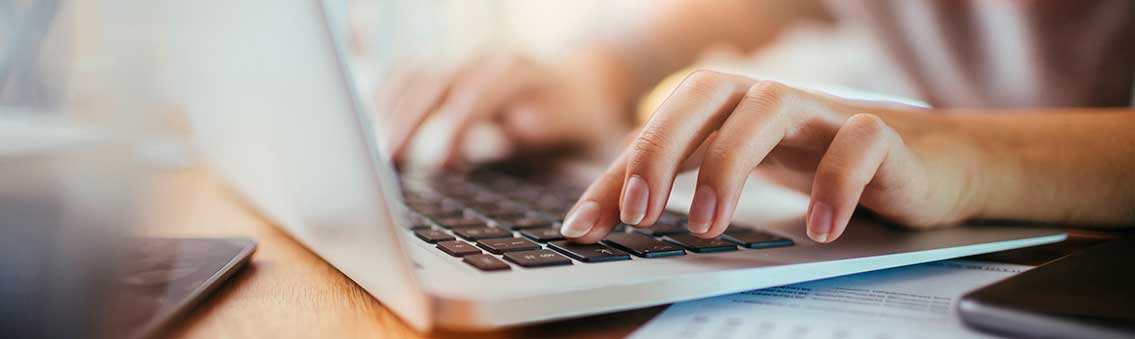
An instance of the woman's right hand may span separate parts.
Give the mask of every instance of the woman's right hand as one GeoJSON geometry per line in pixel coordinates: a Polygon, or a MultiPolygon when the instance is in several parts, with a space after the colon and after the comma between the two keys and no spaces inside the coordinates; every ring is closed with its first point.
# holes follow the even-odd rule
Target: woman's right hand
{"type": "Polygon", "coordinates": [[[499,159],[520,151],[526,152],[565,145],[588,147],[610,142],[611,138],[623,135],[628,128],[624,112],[626,105],[610,94],[608,65],[600,64],[596,58],[583,58],[556,64],[563,67],[554,68],[514,53],[494,53],[471,58],[463,64],[449,67],[411,67],[398,69],[381,85],[376,98],[378,111],[385,115],[382,125],[394,162],[400,166],[412,165],[433,170],[470,161],[499,159]],[[482,147],[471,151],[470,146],[482,147]]]}
{"type": "Polygon", "coordinates": [[[808,236],[821,244],[836,240],[844,231],[857,207],[862,206],[895,223],[917,229],[949,225],[977,216],[983,194],[980,169],[997,168],[995,158],[947,116],[917,108],[849,100],[740,76],[710,71],[698,71],[689,75],[665,100],[619,158],[588,189],[565,218],[562,233],[571,240],[588,244],[601,240],[619,223],[648,228],[657,221],[667,204],[675,175],[698,168],[698,180],[689,211],[689,229],[696,237],[717,238],[730,225],[746,178],[761,163],[770,158],[794,171],[813,178],[806,226],[808,236]]]}

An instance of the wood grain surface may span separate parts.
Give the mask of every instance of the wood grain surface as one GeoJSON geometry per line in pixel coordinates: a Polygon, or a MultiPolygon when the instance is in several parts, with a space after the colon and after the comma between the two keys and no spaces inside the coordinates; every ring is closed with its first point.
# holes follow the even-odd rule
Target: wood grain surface
{"type": "Polygon", "coordinates": [[[201,167],[156,173],[149,181],[144,198],[139,232],[155,236],[224,237],[233,236],[248,237],[260,243],[250,264],[183,319],[169,329],[165,335],[175,338],[457,338],[530,338],[535,337],[622,338],[665,308],[659,307],[488,332],[470,333],[435,332],[417,333],[345,276],[260,216],[217,178],[201,167]]]}

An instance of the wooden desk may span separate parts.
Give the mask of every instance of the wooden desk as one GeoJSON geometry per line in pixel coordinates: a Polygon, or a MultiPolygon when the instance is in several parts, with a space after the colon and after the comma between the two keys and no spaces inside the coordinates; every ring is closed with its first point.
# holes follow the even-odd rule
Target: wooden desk
{"type": "MultiPolygon", "coordinates": [[[[187,318],[169,330],[169,335],[179,338],[338,338],[361,337],[397,338],[436,337],[487,338],[571,337],[576,338],[622,338],[666,307],[657,307],[484,333],[416,333],[387,309],[346,277],[261,217],[204,168],[159,172],[152,179],[145,197],[141,222],[145,234],[160,236],[198,236],[207,237],[240,236],[252,238],[259,242],[259,247],[249,266],[203,303],[187,318]]],[[[1029,249],[1003,252],[989,258],[1038,264],[1096,241],[1088,239],[1029,249]]]]}
{"type": "Polygon", "coordinates": [[[591,338],[622,338],[665,308],[659,307],[485,333],[431,333],[427,335],[417,333],[345,276],[260,216],[217,178],[201,167],[190,169],[158,173],[152,179],[142,202],[144,214],[140,216],[143,233],[156,236],[191,236],[210,237],[241,236],[254,239],[260,244],[250,265],[204,302],[186,319],[169,330],[172,338],[337,338],[370,337],[389,338],[443,337],[480,338],[523,338],[557,336],[591,338]]]}

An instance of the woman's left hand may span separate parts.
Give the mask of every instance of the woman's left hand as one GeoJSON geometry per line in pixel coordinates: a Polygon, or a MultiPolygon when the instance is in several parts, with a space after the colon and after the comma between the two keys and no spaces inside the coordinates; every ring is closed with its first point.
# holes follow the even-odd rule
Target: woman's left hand
{"type": "Polygon", "coordinates": [[[898,224],[919,228],[955,223],[974,216],[976,169],[984,154],[943,115],[928,114],[917,108],[857,102],[791,88],[781,84],[710,71],[697,71],[688,76],[655,112],[647,124],[614,164],[590,186],[565,219],[562,233],[573,241],[589,243],[601,240],[620,222],[639,227],[652,226],[664,209],[677,172],[699,168],[697,186],[689,213],[689,230],[703,239],[719,236],[731,222],[746,177],[762,161],[774,160],[789,168],[814,175],[806,225],[809,237],[822,244],[836,240],[844,231],[855,209],[860,205],[898,224]]]}

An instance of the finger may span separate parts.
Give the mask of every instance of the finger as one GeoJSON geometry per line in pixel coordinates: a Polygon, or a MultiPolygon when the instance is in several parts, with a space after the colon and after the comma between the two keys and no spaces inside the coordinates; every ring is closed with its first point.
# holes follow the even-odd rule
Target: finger
{"type": "Polygon", "coordinates": [[[493,114],[501,112],[508,101],[517,95],[535,87],[538,80],[527,63],[518,57],[507,56],[494,59],[463,79],[451,89],[445,101],[438,110],[438,118],[443,120],[440,127],[445,146],[438,155],[448,165],[456,161],[460,145],[465,139],[465,133],[474,123],[491,118],[493,114]]]}
{"type": "Polygon", "coordinates": [[[399,98],[407,91],[408,85],[416,76],[420,69],[411,65],[407,65],[393,69],[387,74],[383,78],[376,89],[374,97],[376,106],[381,113],[390,113],[395,106],[399,98]]]}
{"type": "MultiPolygon", "coordinates": [[[[571,211],[565,216],[561,231],[569,240],[581,243],[593,243],[605,238],[614,227],[620,223],[617,205],[625,174],[627,147],[624,151],[600,177],[591,184],[571,211]]],[[[714,132],[681,166],[682,170],[696,168],[698,161],[698,153],[716,138],[714,132]]]]}
{"type": "Polygon", "coordinates": [[[625,151],[599,178],[590,185],[573,208],[565,217],[561,232],[565,237],[572,241],[582,243],[594,243],[604,238],[619,221],[618,201],[626,166],[625,151]]]}
{"type": "Polygon", "coordinates": [[[792,123],[789,119],[803,106],[797,104],[799,95],[789,87],[773,82],[759,81],[749,87],[735,109],[717,132],[715,140],[705,149],[692,204],[688,214],[689,228],[696,237],[711,238],[720,235],[730,224],[745,181],[754,168],[785,138],[792,123]]]}
{"type": "Polygon", "coordinates": [[[448,70],[422,70],[417,72],[415,77],[406,80],[406,88],[389,109],[388,113],[391,118],[389,125],[393,127],[388,133],[393,157],[397,163],[404,159],[407,146],[411,137],[417,132],[428,115],[435,110],[446,95],[452,81],[460,76],[460,72],[456,68],[448,70]]]}
{"type": "Polygon", "coordinates": [[[397,109],[400,99],[408,93],[412,82],[423,72],[421,68],[408,64],[393,69],[383,77],[374,93],[375,107],[377,114],[376,118],[383,133],[385,145],[391,152],[391,157],[396,164],[399,162],[399,149],[403,147],[404,139],[410,133],[400,133],[405,119],[400,116],[397,109]]]}
{"type": "Polygon", "coordinates": [[[664,102],[654,114],[627,151],[627,165],[619,204],[620,218],[623,223],[639,226],[652,225],[665,208],[675,175],[679,167],[728,116],[742,96],[751,80],[743,77],[708,71],[697,71],[687,77],[664,102]]]}
{"type": "Polygon", "coordinates": [[[858,114],[849,118],[838,131],[820,161],[815,174],[807,220],[807,235],[821,244],[833,241],[843,233],[865,189],[869,184],[881,187],[899,187],[910,181],[912,168],[916,163],[897,133],[876,116],[869,114],[858,114]]]}
{"type": "Polygon", "coordinates": [[[696,169],[700,166],[704,158],[705,151],[716,139],[718,132],[714,131],[694,150],[689,155],[678,167],[678,171],[679,173],[696,169]]]}

